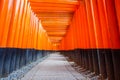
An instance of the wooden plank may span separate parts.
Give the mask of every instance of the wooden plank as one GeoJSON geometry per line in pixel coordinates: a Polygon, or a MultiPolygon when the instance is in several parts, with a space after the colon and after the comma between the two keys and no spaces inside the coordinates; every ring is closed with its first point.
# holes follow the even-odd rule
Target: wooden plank
{"type": "Polygon", "coordinates": [[[32,2],[41,3],[39,2],[46,3],[54,3],[67,4],[73,4],[78,5],[80,3],[76,0],[71,0],[73,1],[67,0],[56,0],[58,1],[54,0],[29,0],[32,4],[32,2]]]}
{"type": "Polygon", "coordinates": [[[72,11],[71,13],[64,12],[58,13],[60,12],[56,13],[58,12],[53,13],[55,12],[51,12],[45,13],[47,12],[40,12],[42,13],[37,13],[37,16],[42,17],[72,17],[73,15],[72,11]]]}
{"type": "Polygon", "coordinates": [[[37,2],[33,2],[31,3],[30,3],[32,7],[49,7],[47,6],[56,7],[69,7],[70,8],[77,7],[77,5],[75,4],[66,4],[54,3],[46,3],[42,2],[36,3],[37,2]],[[53,4],[54,4],[54,5],[53,6],[53,4]]]}

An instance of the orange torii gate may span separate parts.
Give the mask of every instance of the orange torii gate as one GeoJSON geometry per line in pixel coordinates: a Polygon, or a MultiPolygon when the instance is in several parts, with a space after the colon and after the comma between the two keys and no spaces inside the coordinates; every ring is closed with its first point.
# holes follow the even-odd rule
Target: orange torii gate
{"type": "Polygon", "coordinates": [[[48,37],[46,32],[45,31],[42,27],[41,22],[36,16],[34,12],[32,10],[30,4],[31,3],[27,1],[29,0],[1,0],[0,3],[0,77],[4,77],[11,73],[12,72],[17,69],[19,69],[25,65],[26,65],[31,62],[35,61],[39,58],[46,56],[48,54],[45,52],[49,52],[53,50],[52,49],[53,46],[48,37]],[[40,57],[37,57],[38,56],[40,57]]]}
{"type": "Polygon", "coordinates": [[[120,66],[116,64],[119,64],[120,50],[120,46],[119,23],[119,12],[118,7],[119,1],[117,0],[108,0],[110,1],[102,0],[83,0],[85,1],[80,1],[80,5],[78,9],[76,11],[74,15],[68,32],[64,38],[61,42],[61,44],[59,47],[62,51],[63,52],[71,57],[71,56],[76,58],[71,58],[73,59],[83,68],[87,71],[88,70],[90,70],[90,72],[94,72],[95,75],[99,75],[100,76],[104,79],[108,78],[110,80],[119,80],[120,78],[118,75],[120,75],[120,73],[117,71],[120,66]],[[77,61],[76,59],[77,57],[77,61]]]}
{"type": "Polygon", "coordinates": [[[71,1],[67,0],[0,0],[0,79],[1,77],[5,77],[7,76],[14,71],[21,68],[26,65],[39,59],[54,51],[58,51],[67,56],[68,56],[84,69],[82,70],[84,71],[88,71],[89,74],[90,72],[95,76],[100,76],[98,77],[102,79],[115,80],[120,80],[120,70],[118,70],[120,66],[119,57],[120,59],[120,8],[120,1],[118,0],[75,0],[71,1]]]}

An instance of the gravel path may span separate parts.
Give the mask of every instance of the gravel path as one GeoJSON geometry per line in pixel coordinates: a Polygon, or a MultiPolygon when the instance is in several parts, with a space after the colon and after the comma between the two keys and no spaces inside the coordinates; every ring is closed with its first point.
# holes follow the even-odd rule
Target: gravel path
{"type": "Polygon", "coordinates": [[[79,73],[72,68],[70,64],[66,59],[64,59],[66,58],[58,53],[53,53],[55,54],[51,54],[47,59],[42,62],[41,62],[29,71],[21,80],[86,80],[86,78],[84,77],[79,73]]]}

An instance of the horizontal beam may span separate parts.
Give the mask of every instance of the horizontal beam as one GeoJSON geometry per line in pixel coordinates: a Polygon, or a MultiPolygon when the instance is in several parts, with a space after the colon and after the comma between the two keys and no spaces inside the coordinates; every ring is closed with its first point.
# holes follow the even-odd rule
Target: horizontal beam
{"type": "Polygon", "coordinates": [[[62,39],[63,38],[49,38],[50,40],[54,40],[58,41],[62,39]]]}
{"type": "Polygon", "coordinates": [[[32,8],[35,13],[36,13],[40,12],[38,13],[43,12],[72,12],[76,11],[76,8],[40,8],[36,9],[32,8]]]}
{"type": "Polygon", "coordinates": [[[55,12],[51,12],[45,13],[47,12],[40,12],[42,13],[37,13],[36,12],[37,16],[44,17],[72,17],[73,15],[72,11],[71,13],[63,12],[61,13],[57,12],[59,13],[55,12]]]}
{"type": "Polygon", "coordinates": [[[64,38],[65,34],[48,34],[48,36],[55,36],[53,37],[57,36],[55,37],[60,36],[58,37],[63,36],[64,38]]]}
{"type": "Polygon", "coordinates": [[[60,43],[60,42],[64,36],[65,36],[67,31],[72,19],[74,13],[77,9],[79,5],[79,1],[77,0],[29,0],[30,2],[31,8],[36,15],[41,21],[41,23],[43,27],[46,31],[50,40],[54,43],[60,43]]]}
{"type": "Polygon", "coordinates": [[[60,38],[58,39],[64,38],[62,36],[58,36],[54,37],[55,36],[50,36],[48,37],[52,39],[53,38],[60,38]]]}
{"type": "Polygon", "coordinates": [[[60,27],[64,26],[68,26],[70,24],[68,23],[69,24],[65,23],[42,23],[43,28],[45,26],[62,26],[60,27]]]}
{"type": "Polygon", "coordinates": [[[53,34],[51,33],[55,34],[53,33],[61,34],[61,33],[65,34],[67,32],[65,31],[47,31],[46,29],[46,31],[49,35],[50,33],[53,34]]]}
{"type": "Polygon", "coordinates": [[[52,27],[50,26],[56,26],[54,27],[59,26],[63,27],[62,26],[64,27],[62,28],[67,28],[63,26],[68,26],[70,25],[68,24],[42,24],[42,26],[46,28],[46,25],[48,28],[48,26],[52,27]]]}
{"type": "Polygon", "coordinates": [[[39,10],[37,9],[42,10],[44,9],[49,10],[75,10],[77,8],[75,7],[70,8],[68,7],[55,7],[47,6],[49,7],[44,6],[46,7],[32,7],[33,10],[39,10]]]}
{"type": "Polygon", "coordinates": [[[62,40],[58,40],[50,39],[51,42],[60,42],[62,40]]]}
{"type": "Polygon", "coordinates": [[[69,28],[53,28],[47,29],[49,28],[43,28],[46,30],[67,30],[69,28]]]}
{"type": "Polygon", "coordinates": [[[43,28],[46,30],[67,30],[69,28],[66,26],[57,26],[51,27],[53,26],[48,26],[43,28]]]}
{"type": "Polygon", "coordinates": [[[41,23],[44,24],[69,24],[71,22],[67,20],[62,21],[64,20],[42,20],[41,23]]]}
{"type": "Polygon", "coordinates": [[[68,30],[66,29],[62,30],[58,29],[59,30],[51,29],[46,29],[47,32],[66,32],[68,30]]]}
{"type": "Polygon", "coordinates": [[[48,12],[58,12],[56,13],[61,12],[59,13],[64,12],[62,13],[66,12],[70,13],[75,11],[77,9],[73,10],[46,10],[42,9],[44,10],[34,10],[35,13],[48,12]]]}
{"type": "Polygon", "coordinates": [[[47,25],[49,26],[43,26],[46,28],[55,28],[53,29],[57,28],[64,29],[64,28],[68,28],[70,26],[62,25],[63,26],[59,25],[51,26],[47,25]]]}
{"type": "Polygon", "coordinates": [[[57,21],[55,20],[60,21],[58,20],[65,21],[63,20],[67,21],[71,21],[72,19],[72,17],[39,17],[38,15],[38,17],[41,21],[46,20],[48,20],[57,21]]]}
{"type": "Polygon", "coordinates": [[[53,3],[66,4],[70,4],[79,5],[79,2],[76,0],[71,0],[73,1],[69,0],[56,0],[58,1],[54,0],[28,0],[32,3],[42,3],[40,2],[45,3],[53,3]]]}
{"type": "MultiPolygon", "coordinates": [[[[49,18],[41,20],[41,22],[70,22],[72,18],[49,18]]],[[[42,18],[41,17],[41,19],[42,19],[42,18]]]]}
{"type": "Polygon", "coordinates": [[[49,36],[49,34],[65,34],[67,32],[47,32],[49,36]]]}
{"type": "Polygon", "coordinates": [[[75,4],[66,4],[54,3],[47,3],[43,2],[35,3],[37,2],[33,2],[29,4],[33,7],[62,7],[60,8],[65,7],[71,8],[76,7],[78,6],[75,4]]]}

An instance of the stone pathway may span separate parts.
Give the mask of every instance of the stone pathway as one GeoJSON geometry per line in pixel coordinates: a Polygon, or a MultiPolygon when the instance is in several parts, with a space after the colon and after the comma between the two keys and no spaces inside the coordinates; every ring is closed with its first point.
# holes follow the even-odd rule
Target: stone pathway
{"type": "Polygon", "coordinates": [[[84,77],[79,73],[72,68],[70,64],[65,58],[65,57],[61,55],[58,53],[54,53],[50,55],[47,59],[42,62],[41,62],[29,71],[21,80],[88,80],[84,77]]]}

